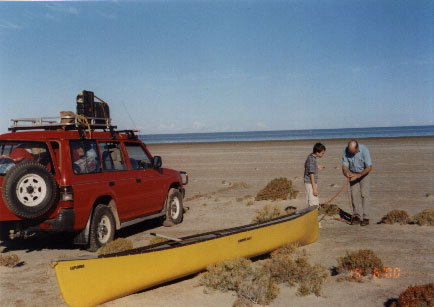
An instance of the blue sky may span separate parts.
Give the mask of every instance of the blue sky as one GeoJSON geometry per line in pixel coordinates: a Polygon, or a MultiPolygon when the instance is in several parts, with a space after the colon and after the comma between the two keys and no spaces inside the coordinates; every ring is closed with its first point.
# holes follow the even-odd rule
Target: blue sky
{"type": "Polygon", "coordinates": [[[61,110],[74,110],[76,94],[84,89],[91,90],[110,104],[113,121],[121,128],[139,128],[143,134],[163,133],[274,130],[414,125],[434,125],[434,1],[355,1],[351,0],[333,1],[155,1],[104,2],[0,2],[0,130],[5,133],[12,117],[56,116],[61,110]]]}

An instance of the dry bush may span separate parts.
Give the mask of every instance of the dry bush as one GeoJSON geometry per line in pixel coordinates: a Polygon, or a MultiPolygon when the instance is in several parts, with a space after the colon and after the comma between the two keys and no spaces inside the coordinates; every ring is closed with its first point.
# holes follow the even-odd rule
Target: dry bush
{"type": "Polygon", "coordinates": [[[254,202],[252,201],[248,201],[246,205],[249,206],[255,205],[254,204],[254,202]]]}
{"type": "Polygon", "coordinates": [[[381,271],[383,270],[383,264],[381,260],[372,250],[368,249],[363,249],[353,252],[347,252],[347,256],[337,258],[338,266],[335,268],[338,274],[344,273],[349,273],[356,270],[363,276],[373,275],[376,270],[381,271]]]}
{"type": "Polygon", "coordinates": [[[100,255],[104,255],[114,253],[121,252],[129,250],[133,248],[133,244],[132,243],[129,239],[123,238],[119,238],[115,240],[108,243],[99,249],[98,248],[97,254],[100,255]]]}
{"type": "Polygon", "coordinates": [[[310,264],[305,256],[305,251],[300,252],[296,249],[296,245],[286,245],[271,254],[271,258],[263,262],[261,270],[270,276],[279,283],[284,283],[290,286],[294,286],[299,285],[298,294],[304,296],[313,293],[318,297],[321,293],[321,289],[324,282],[328,275],[327,270],[322,266],[318,264],[313,266],[310,264]]]}
{"type": "Polygon", "coordinates": [[[253,275],[253,269],[251,265],[251,261],[247,259],[243,258],[234,258],[207,267],[207,272],[203,273],[199,281],[200,285],[210,289],[221,290],[219,291],[226,292],[231,290],[238,291],[241,281],[248,278],[253,275]]]}
{"type": "Polygon", "coordinates": [[[256,304],[264,305],[268,305],[271,301],[275,299],[279,293],[280,290],[276,282],[270,275],[263,272],[256,272],[251,278],[242,280],[239,287],[238,296],[246,299],[256,304]]]}
{"type": "Polygon", "coordinates": [[[234,301],[233,307],[253,307],[253,303],[249,300],[245,298],[241,297],[238,297],[235,302],[234,301]]]}
{"type": "Polygon", "coordinates": [[[15,254],[5,255],[1,255],[0,253],[0,266],[11,267],[16,267],[20,262],[19,257],[15,254]]]}
{"type": "Polygon", "coordinates": [[[298,243],[288,243],[275,250],[270,254],[271,258],[290,256],[291,256],[299,250],[296,249],[300,246],[299,245],[298,243]]]}
{"type": "Polygon", "coordinates": [[[265,200],[275,200],[280,199],[284,200],[288,199],[288,194],[290,199],[295,199],[298,195],[299,192],[293,188],[292,181],[286,178],[282,177],[280,178],[276,178],[271,181],[256,195],[255,199],[256,201],[265,200]]]}
{"type": "Polygon", "coordinates": [[[330,216],[339,215],[340,214],[340,210],[341,210],[338,205],[332,204],[328,204],[330,205],[325,205],[319,208],[318,214],[327,214],[325,215],[330,216]]]}
{"type": "Polygon", "coordinates": [[[409,306],[420,307],[434,307],[434,283],[430,283],[423,285],[409,286],[405,291],[401,293],[397,301],[393,302],[390,306],[399,307],[405,307],[409,306]]]}
{"type": "Polygon", "coordinates": [[[266,205],[261,209],[256,210],[256,215],[252,220],[253,223],[262,223],[270,220],[277,217],[281,216],[286,215],[286,212],[279,206],[273,205],[275,206],[268,205],[266,205]]]}
{"type": "Polygon", "coordinates": [[[412,222],[418,224],[422,226],[426,225],[429,226],[434,226],[434,209],[426,209],[412,217],[412,222]]]}
{"type": "Polygon", "coordinates": [[[393,210],[389,212],[381,219],[381,223],[390,224],[398,223],[402,225],[407,224],[410,222],[410,216],[406,211],[402,210],[393,210]]]}
{"type": "Polygon", "coordinates": [[[223,292],[232,291],[236,291],[239,298],[234,304],[234,306],[251,306],[251,302],[262,305],[267,305],[278,295],[279,289],[275,280],[268,274],[261,270],[259,271],[255,270],[250,260],[242,258],[231,259],[209,266],[206,272],[202,274],[200,279],[199,284],[207,289],[218,290],[223,292]]]}

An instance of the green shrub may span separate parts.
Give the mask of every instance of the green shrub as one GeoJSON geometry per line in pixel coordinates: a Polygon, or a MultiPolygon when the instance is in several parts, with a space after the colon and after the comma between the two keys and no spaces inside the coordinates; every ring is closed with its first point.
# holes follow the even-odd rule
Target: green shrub
{"type": "Polygon", "coordinates": [[[256,195],[255,199],[256,201],[265,200],[275,200],[280,199],[284,200],[288,199],[289,194],[289,199],[293,199],[297,198],[299,192],[293,188],[292,181],[286,178],[282,177],[280,178],[276,178],[271,181],[256,195]]]}
{"type": "Polygon", "coordinates": [[[129,250],[133,248],[133,244],[132,243],[129,239],[123,238],[119,238],[115,240],[108,243],[99,249],[98,248],[97,254],[99,255],[103,255],[120,252],[129,250]]]}

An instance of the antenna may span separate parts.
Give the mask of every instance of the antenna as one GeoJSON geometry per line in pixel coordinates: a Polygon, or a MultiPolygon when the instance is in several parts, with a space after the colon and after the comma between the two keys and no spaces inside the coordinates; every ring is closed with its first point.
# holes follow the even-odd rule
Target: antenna
{"type": "Polygon", "coordinates": [[[132,123],[136,131],[137,130],[138,130],[136,125],[133,119],[126,106],[126,105],[122,99],[122,103],[128,116],[129,116],[130,120],[132,123]]]}

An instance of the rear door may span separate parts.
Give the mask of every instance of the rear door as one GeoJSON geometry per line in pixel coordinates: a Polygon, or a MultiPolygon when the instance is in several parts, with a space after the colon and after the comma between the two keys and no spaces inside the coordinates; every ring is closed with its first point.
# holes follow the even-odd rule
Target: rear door
{"type": "Polygon", "coordinates": [[[140,142],[125,142],[125,148],[128,155],[130,166],[135,176],[137,194],[140,195],[141,199],[137,204],[136,210],[138,214],[143,214],[155,212],[162,210],[165,200],[167,192],[167,179],[165,175],[163,175],[161,171],[153,168],[151,157],[144,148],[140,142]]]}
{"type": "Polygon", "coordinates": [[[121,147],[121,143],[117,141],[99,141],[98,144],[101,155],[101,159],[102,171],[107,181],[107,187],[113,192],[116,202],[116,206],[120,220],[124,220],[137,217],[137,212],[135,208],[141,201],[141,195],[137,194],[136,181],[136,173],[127,168],[125,157],[121,147]]]}

